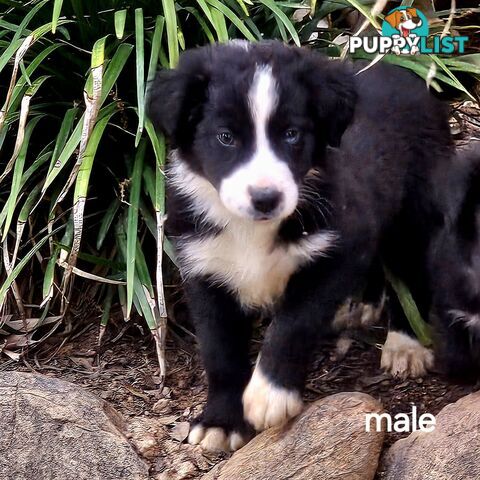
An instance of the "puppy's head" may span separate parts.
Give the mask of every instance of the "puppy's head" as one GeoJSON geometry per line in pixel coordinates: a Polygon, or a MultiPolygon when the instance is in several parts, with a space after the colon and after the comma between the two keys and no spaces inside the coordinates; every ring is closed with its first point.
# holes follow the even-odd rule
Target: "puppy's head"
{"type": "Polygon", "coordinates": [[[263,42],[256,44],[235,41],[227,44],[210,46],[188,51],[182,56],[177,69],[160,72],[150,88],[148,113],[156,126],[168,135],[179,160],[186,163],[190,170],[208,180],[217,191],[224,206],[238,216],[260,221],[284,218],[292,214],[297,205],[299,188],[310,168],[320,165],[327,145],[337,146],[353,115],[355,94],[350,67],[338,62],[332,62],[307,50],[289,47],[276,42],[263,42]]]}

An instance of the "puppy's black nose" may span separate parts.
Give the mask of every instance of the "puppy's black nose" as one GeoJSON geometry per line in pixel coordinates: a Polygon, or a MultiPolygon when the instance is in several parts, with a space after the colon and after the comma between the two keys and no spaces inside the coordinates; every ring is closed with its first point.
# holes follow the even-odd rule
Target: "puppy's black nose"
{"type": "Polygon", "coordinates": [[[249,187],[248,191],[251,197],[252,204],[255,210],[262,213],[266,214],[270,213],[275,210],[278,206],[283,196],[281,192],[276,189],[271,187],[261,188],[249,187]]]}

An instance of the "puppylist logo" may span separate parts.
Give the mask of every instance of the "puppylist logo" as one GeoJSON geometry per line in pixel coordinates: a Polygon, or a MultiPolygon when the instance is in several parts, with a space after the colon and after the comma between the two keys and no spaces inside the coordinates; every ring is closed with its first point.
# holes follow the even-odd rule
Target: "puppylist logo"
{"type": "Polygon", "coordinates": [[[460,54],[464,53],[468,36],[448,36],[434,35],[428,42],[429,28],[428,20],[424,14],[416,8],[401,6],[390,11],[383,20],[381,36],[366,37],[351,37],[349,41],[349,52],[354,54],[357,49],[361,48],[367,53],[376,53],[385,54],[391,52],[398,55],[435,54],[452,54],[456,52],[460,54]]]}

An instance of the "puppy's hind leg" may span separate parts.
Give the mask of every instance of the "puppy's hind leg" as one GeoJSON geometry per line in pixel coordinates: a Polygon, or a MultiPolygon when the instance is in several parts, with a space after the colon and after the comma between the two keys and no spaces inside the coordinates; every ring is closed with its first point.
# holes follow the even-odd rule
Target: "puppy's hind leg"
{"type": "Polygon", "coordinates": [[[368,275],[366,287],[358,299],[348,298],[344,304],[337,310],[333,323],[333,329],[340,334],[338,339],[333,357],[334,361],[340,361],[345,357],[353,342],[352,333],[370,328],[379,325],[384,309],[386,297],[385,290],[385,281],[382,263],[378,259],[373,262],[368,275]]]}

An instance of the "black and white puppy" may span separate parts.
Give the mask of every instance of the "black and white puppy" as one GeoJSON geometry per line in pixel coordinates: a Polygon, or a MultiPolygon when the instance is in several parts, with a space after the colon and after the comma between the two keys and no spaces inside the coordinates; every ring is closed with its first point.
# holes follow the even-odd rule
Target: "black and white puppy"
{"type": "Polygon", "coordinates": [[[456,378],[473,380],[480,378],[480,142],[475,147],[467,151],[460,152],[449,170],[440,173],[436,183],[439,191],[439,197],[443,202],[446,222],[431,244],[430,255],[430,268],[432,289],[434,293],[432,314],[439,337],[438,343],[441,362],[449,375],[456,378]]]}
{"type": "MultiPolygon", "coordinates": [[[[149,114],[156,126],[170,137],[172,150],[168,175],[168,232],[175,242],[191,313],[194,319],[209,386],[206,406],[188,440],[207,449],[237,449],[246,442],[250,424],[258,431],[281,423],[301,412],[303,391],[308,363],[315,344],[331,326],[337,308],[352,295],[361,292],[373,265],[381,258],[395,274],[420,281],[423,274],[412,274],[424,260],[427,241],[436,221],[431,182],[433,171],[449,162],[451,145],[445,110],[429,93],[423,82],[406,70],[380,64],[357,76],[353,65],[331,61],[310,51],[273,42],[236,42],[204,47],[184,53],[176,70],[160,72],[150,89],[149,114]],[[266,310],[273,317],[252,375],[248,356],[252,318],[266,310]]],[[[390,341],[390,366],[412,354],[423,366],[430,362],[429,352],[411,338],[400,333],[390,341]]]]}

